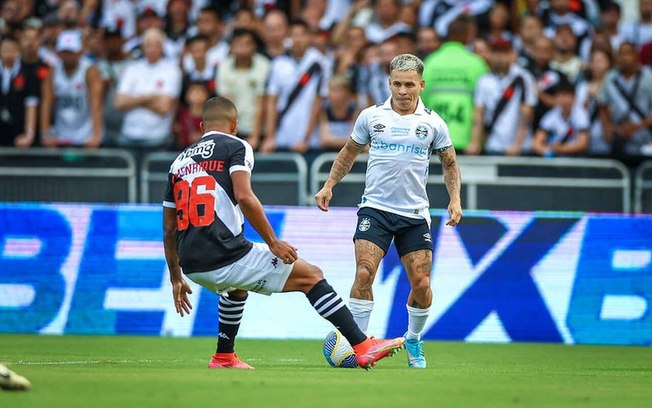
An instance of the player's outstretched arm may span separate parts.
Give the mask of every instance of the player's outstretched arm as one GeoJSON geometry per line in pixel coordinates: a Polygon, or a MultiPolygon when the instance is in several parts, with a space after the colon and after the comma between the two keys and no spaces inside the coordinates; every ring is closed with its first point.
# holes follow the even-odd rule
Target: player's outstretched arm
{"type": "Polygon", "coordinates": [[[297,249],[288,243],[278,239],[266,216],[262,205],[257,197],[251,188],[250,175],[247,171],[234,171],[231,175],[235,197],[244,215],[265,242],[269,247],[271,252],[285,263],[290,264],[296,261],[298,257],[297,253],[297,249]]]}
{"type": "Polygon", "coordinates": [[[187,295],[193,293],[189,285],[182,276],[178,255],[176,239],[177,225],[177,216],[175,208],[164,207],[163,212],[164,244],[164,248],[166,260],[170,274],[170,280],[173,288],[173,297],[175,304],[176,311],[183,317],[184,313],[189,315],[192,305],[187,295]]]}
{"type": "Polygon", "coordinates": [[[444,181],[450,198],[448,209],[450,218],[446,225],[454,226],[458,224],[462,217],[462,213],[460,193],[461,187],[461,175],[459,167],[457,163],[455,148],[450,146],[436,152],[442,164],[444,181]]]}
{"type": "Polygon", "coordinates": [[[357,156],[362,152],[365,146],[357,143],[350,137],[345,145],[340,151],[330,171],[329,176],[323,187],[315,196],[316,203],[319,209],[323,211],[328,211],[329,202],[332,198],[332,188],[349,173],[357,156]]]}

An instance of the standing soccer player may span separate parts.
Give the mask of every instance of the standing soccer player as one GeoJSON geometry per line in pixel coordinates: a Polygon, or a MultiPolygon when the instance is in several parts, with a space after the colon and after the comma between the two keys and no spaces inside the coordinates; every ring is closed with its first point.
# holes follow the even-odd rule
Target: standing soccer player
{"type": "Polygon", "coordinates": [[[237,112],[233,102],[223,97],[216,97],[208,100],[204,106],[202,128],[203,137],[183,151],[172,164],[164,200],[164,237],[165,255],[170,273],[176,310],[182,316],[192,308],[187,295],[192,293],[182,274],[211,291],[221,294],[219,302],[219,330],[217,350],[209,364],[209,368],[254,368],[238,358],[234,351],[234,344],[249,291],[268,295],[277,292],[303,292],[317,312],[339,329],[353,347],[360,367],[370,368],[378,361],[402,347],[405,339],[401,337],[391,340],[377,340],[367,337],[357,326],[350,311],[324,278],[320,269],[299,258],[293,246],[277,238],[265,215],[261,204],[251,188],[250,178],[254,163],[253,150],[247,142],[234,136],[237,131],[237,112]],[[253,243],[245,239],[243,230],[244,214],[267,244],[253,243]]]}
{"type": "Polygon", "coordinates": [[[393,238],[411,285],[407,306],[409,320],[406,342],[408,353],[408,366],[416,368],[426,368],[420,336],[426,323],[432,301],[430,282],[432,259],[432,243],[430,228],[429,202],[426,191],[431,151],[437,152],[444,170],[444,178],[450,199],[448,210],[450,218],[446,225],[456,226],[462,217],[460,194],[461,177],[446,123],[435,113],[424,107],[420,94],[424,88],[422,61],[412,54],[402,54],[395,57],[390,64],[389,84],[391,95],[382,105],[372,106],[362,111],[355,124],[351,137],[336,158],[324,187],[315,196],[318,207],[327,212],[333,188],[350,170],[356,157],[366,146],[370,145],[365,189],[358,213],[358,227],[354,236],[356,263],[356,276],[350,295],[350,309],[361,330],[366,333],[373,304],[372,285],[379,265],[393,238]]]}

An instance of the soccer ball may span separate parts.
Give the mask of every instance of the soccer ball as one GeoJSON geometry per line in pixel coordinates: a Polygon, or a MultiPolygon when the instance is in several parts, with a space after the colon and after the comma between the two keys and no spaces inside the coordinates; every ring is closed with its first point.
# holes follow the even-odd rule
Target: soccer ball
{"type": "Polygon", "coordinates": [[[326,359],[329,364],[334,367],[349,368],[353,368],[358,367],[356,356],[352,347],[344,336],[336,328],[326,336],[323,347],[323,352],[326,359]]]}

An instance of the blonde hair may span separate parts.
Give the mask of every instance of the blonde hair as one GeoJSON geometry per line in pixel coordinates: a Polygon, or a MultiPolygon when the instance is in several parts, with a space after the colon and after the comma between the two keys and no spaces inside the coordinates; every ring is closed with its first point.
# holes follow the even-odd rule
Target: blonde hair
{"type": "Polygon", "coordinates": [[[150,28],[146,30],[145,30],[143,34],[142,35],[142,43],[144,44],[151,41],[157,41],[162,45],[164,44],[166,37],[165,33],[161,30],[157,28],[150,28]]]}
{"type": "Polygon", "coordinates": [[[414,55],[410,54],[400,54],[393,58],[390,64],[390,73],[393,71],[402,71],[404,72],[413,71],[417,72],[422,77],[424,68],[423,63],[419,58],[414,55]]]}

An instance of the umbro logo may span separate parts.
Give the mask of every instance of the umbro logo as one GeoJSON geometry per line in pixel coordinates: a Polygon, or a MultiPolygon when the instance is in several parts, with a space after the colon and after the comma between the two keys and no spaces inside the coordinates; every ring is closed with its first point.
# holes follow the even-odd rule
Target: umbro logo
{"type": "Polygon", "coordinates": [[[277,257],[275,257],[271,260],[271,264],[272,264],[274,268],[277,268],[278,262],[279,262],[277,257]]]}
{"type": "Polygon", "coordinates": [[[383,132],[386,126],[382,124],[379,123],[375,125],[374,124],[373,128],[375,131],[375,132],[379,133],[383,132]]]}

